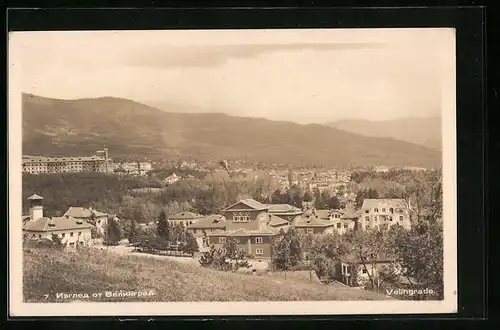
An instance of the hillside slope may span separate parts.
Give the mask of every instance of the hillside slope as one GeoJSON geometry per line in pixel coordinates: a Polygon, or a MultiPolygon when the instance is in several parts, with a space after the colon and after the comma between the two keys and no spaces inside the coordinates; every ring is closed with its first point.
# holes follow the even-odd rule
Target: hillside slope
{"type": "Polygon", "coordinates": [[[332,127],[349,132],[366,136],[392,138],[421,145],[441,151],[442,136],[441,131],[441,117],[431,117],[429,118],[410,118],[376,122],[364,120],[342,120],[328,124],[332,127]]]}
{"type": "Polygon", "coordinates": [[[369,138],[321,125],[304,125],[253,118],[234,117],[222,114],[185,114],[162,111],[130,100],[106,97],[93,99],[65,100],[51,99],[25,94],[23,98],[23,153],[38,155],[79,155],[92,153],[106,144],[110,150],[112,156],[163,158],[190,158],[202,160],[225,158],[271,163],[318,164],[341,166],[356,165],[432,166],[441,163],[440,153],[422,146],[385,138],[369,138]]]}
{"type": "Polygon", "coordinates": [[[189,264],[185,264],[175,261],[122,255],[90,248],[77,251],[56,251],[52,249],[35,249],[25,250],[23,263],[24,267],[23,286],[25,302],[46,302],[65,301],[56,299],[56,293],[82,293],[132,291],[148,292],[153,291],[155,295],[140,297],[95,298],[91,301],[154,301],[159,302],[182,301],[266,301],[323,300],[386,300],[391,298],[374,292],[348,288],[338,288],[299,281],[279,279],[263,276],[256,276],[216,271],[189,264]],[[45,294],[49,294],[48,300],[44,298],[45,294]]]}

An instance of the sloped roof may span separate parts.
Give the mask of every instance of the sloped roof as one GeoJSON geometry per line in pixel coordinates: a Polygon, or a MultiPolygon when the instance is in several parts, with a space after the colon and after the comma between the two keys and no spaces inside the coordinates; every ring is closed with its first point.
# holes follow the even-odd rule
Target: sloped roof
{"type": "Polygon", "coordinates": [[[341,217],[342,218],[347,219],[351,219],[358,218],[360,214],[360,212],[359,210],[357,211],[353,209],[345,209],[341,217]]]}
{"type": "Polygon", "coordinates": [[[185,211],[187,212],[180,212],[169,216],[169,220],[180,220],[197,219],[202,218],[205,216],[191,212],[185,211]]]}
{"type": "Polygon", "coordinates": [[[279,226],[288,224],[289,222],[279,217],[272,214],[270,214],[269,217],[269,226],[279,226]]]}
{"type": "Polygon", "coordinates": [[[94,226],[84,221],[79,220],[69,216],[64,216],[62,217],[44,217],[37,220],[27,222],[23,228],[23,230],[27,231],[42,232],[46,232],[64,230],[91,229],[94,226]]]}
{"type": "Polygon", "coordinates": [[[257,201],[253,199],[243,199],[245,200],[241,200],[229,206],[222,211],[225,211],[230,210],[230,209],[239,204],[243,204],[252,209],[257,210],[267,210],[268,208],[268,206],[257,201]]]}
{"type": "Polygon", "coordinates": [[[251,236],[251,233],[248,231],[242,228],[231,232],[229,232],[225,235],[228,236],[234,236],[239,237],[243,236],[243,237],[247,236],[251,236]]]}
{"type": "Polygon", "coordinates": [[[43,197],[40,196],[36,194],[35,194],[31,195],[31,196],[26,199],[28,200],[43,200],[43,197]]]}
{"type": "Polygon", "coordinates": [[[91,218],[92,214],[96,217],[107,216],[107,214],[99,211],[88,208],[82,207],[69,207],[69,208],[64,214],[64,216],[68,215],[68,216],[76,218],[91,218]]]}
{"type": "Polygon", "coordinates": [[[313,216],[308,217],[302,216],[295,219],[294,226],[297,227],[305,228],[310,227],[327,227],[332,226],[335,224],[331,221],[323,220],[315,217],[313,216]]]}
{"type": "Polygon", "coordinates": [[[302,212],[300,209],[292,205],[286,204],[268,204],[267,206],[268,208],[270,213],[291,213],[302,212]]]}
{"type": "Polygon", "coordinates": [[[196,222],[192,224],[187,226],[187,228],[196,229],[225,229],[226,225],[226,221],[224,217],[220,215],[209,215],[200,219],[196,222]]]}
{"type": "Polygon", "coordinates": [[[256,230],[252,230],[250,231],[253,236],[258,235],[275,235],[280,231],[277,229],[272,227],[266,226],[256,230]]]}
{"type": "Polygon", "coordinates": [[[318,218],[323,219],[329,219],[331,214],[330,210],[324,209],[320,209],[322,210],[316,210],[312,213],[315,213],[318,218]]]}
{"type": "Polygon", "coordinates": [[[404,199],[364,199],[362,207],[363,209],[386,207],[400,208],[404,209],[408,206],[407,205],[404,199]]]}
{"type": "Polygon", "coordinates": [[[241,228],[231,231],[220,233],[207,233],[207,236],[216,236],[235,237],[239,237],[262,236],[273,236],[275,235],[280,231],[276,229],[268,226],[266,226],[256,230],[249,230],[241,228]]]}

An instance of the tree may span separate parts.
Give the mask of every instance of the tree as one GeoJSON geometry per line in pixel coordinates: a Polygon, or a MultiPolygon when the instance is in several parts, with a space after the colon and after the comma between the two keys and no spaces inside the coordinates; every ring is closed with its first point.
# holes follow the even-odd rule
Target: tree
{"type": "Polygon", "coordinates": [[[193,255],[197,252],[199,251],[198,243],[197,243],[196,239],[192,233],[188,232],[186,235],[186,243],[184,246],[184,252],[193,255]]]}
{"type": "Polygon", "coordinates": [[[116,220],[112,218],[108,220],[107,228],[106,239],[105,243],[108,245],[117,245],[121,238],[121,229],[120,231],[119,225],[116,220]]]}
{"type": "Polygon", "coordinates": [[[157,235],[167,241],[171,241],[172,237],[172,234],[169,222],[168,221],[167,216],[165,210],[161,210],[158,220],[157,229],[157,235]]]}
{"type": "Polygon", "coordinates": [[[62,243],[62,239],[57,234],[53,234],[52,233],[51,238],[53,246],[53,247],[58,248],[62,248],[66,245],[62,243]]]}
{"type": "Polygon", "coordinates": [[[300,239],[296,231],[292,227],[285,233],[282,229],[272,242],[272,246],[273,256],[272,263],[274,267],[280,270],[288,270],[296,266],[301,262],[302,258],[302,248],[301,244],[300,239]]]}
{"type": "MultiPolygon", "coordinates": [[[[348,240],[355,262],[356,263],[365,270],[368,277],[370,286],[376,291],[378,291],[383,283],[383,279],[380,275],[382,266],[379,263],[379,261],[391,261],[395,263],[397,259],[397,255],[393,252],[393,247],[388,239],[387,229],[383,228],[376,228],[372,229],[359,231],[351,231],[345,234],[346,239],[348,240]]],[[[381,273],[387,274],[387,271],[386,271],[381,273]]]]}
{"type": "Polygon", "coordinates": [[[328,198],[325,203],[326,207],[330,209],[339,209],[340,207],[340,202],[337,196],[332,196],[328,198]]]}
{"type": "Polygon", "coordinates": [[[303,201],[306,202],[311,202],[313,199],[312,193],[309,190],[305,191],[305,192],[303,196],[303,201]]]}
{"type": "Polygon", "coordinates": [[[137,239],[139,235],[137,225],[135,219],[132,219],[130,222],[130,226],[128,232],[127,237],[130,243],[134,243],[137,242],[137,239]]]}
{"type": "Polygon", "coordinates": [[[441,222],[432,222],[428,223],[422,222],[413,226],[409,232],[396,238],[394,244],[397,250],[399,256],[402,260],[402,265],[403,275],[407,278],[411,285],[417,288],[433,288],[438,294],[441,299],[443,295],[443,235],[441,222]]]}

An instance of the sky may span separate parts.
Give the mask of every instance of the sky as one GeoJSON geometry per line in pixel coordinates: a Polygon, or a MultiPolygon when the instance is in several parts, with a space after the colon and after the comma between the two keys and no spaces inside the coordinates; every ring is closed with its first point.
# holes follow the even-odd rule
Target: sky
{"type": "Polygon", "coordinates": [[[22,91],[36,95],[64,99],[90,98],[108,96],[127,98],[174,112],[221,112],[231,115],[257,117],[306,123],[320,123],[345,119],[386,120],[413,117],[440,116],[444,82],[455,74],[452,58],[455,54],[454,29],[291,29],[286,30],[96,31],[19,32],[9,35],[10,47],[16,47],[22,69],[22,91]]]}

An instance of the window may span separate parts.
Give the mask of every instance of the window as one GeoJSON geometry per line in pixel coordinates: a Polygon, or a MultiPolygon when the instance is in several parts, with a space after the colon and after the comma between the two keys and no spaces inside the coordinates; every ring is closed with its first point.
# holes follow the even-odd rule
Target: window
{"type": "Polygon", "coordinates": [[[365,213],[369,213],[369,210],[365,210],[365,213]]]}
{"type": "Polygon", "coordinates": [[[264,253],[262,248],[256,248],[255,253],[257,255],[263,255],[264,253]]]}
{"type": "Polygon", "coordinates": [[[367,272],[366,268],[363,268],[362,271],[363,274],[367,274],[367,272]]]}
{"type": "Polygon", "coordinates": [[[374,212],[378,213],[378,208],[374,208],[374,212]]]}
{"type": "Polygon", "coordinates": [[[73,247],[75,246],[75,243],[73,242],[69,244],[72,248],[73,247]]]}
{"type": "Polygon", "coordinates": [[[386,212],[386,209],[384,208],[382,208],[382,212],[386,212]]]}
{"type": "Polygon", "coordinates": [[[341,228],[341,223],[337,223],[337,228],[341,228]]]}
{"type": "Polygon", "coordinates": [[[346,229],[348,229],[348,225],[346,222],[344,225],[345,230],[346,229]]]}
{"type": "Polygon", "coordinates": [[[374,220],[375,222],[378,221],[378,217],[376,216],[374,216],[374,220]]]}
{"type": "Polygon", "coordinates": [[[42,235],[40,233],[39,236],[40,240],[42,237],[42,235]]]}
{"type": "Polygon", "coordinates": [[[81,236],[81,232],[78,232],[78,236],[81,236]]]}
{"type": "Polygon", "coordinates": [[[346,272],[346,266],[344,265],[342,266],[343,270],[344,275],[346,272]]]}
{"type": "Polygon", "coordinates": [[[65,233],[62,233],[62,237],[64,238],[65,237],[65,233]]]}
{"type": "Polygon", "coordinates": [[[369,221],[369,216],[365,216],[365,221],[369,221]]]}
{"type": "Polygon", "coordinates": [[[97,223],[100,224],[101,222],[101,220],[97,220],[97,223]]]}
{"type": "Polygon", "coordinates": [[[73,232],[70,232],[70,237],[73,237],[73,232]]]}
{"type": "Polygon", "coordinates": [[[387,217],[389,218],[389,221],[393,221],[393,217],[391,216],[387,217]]]}
{"type": "Polygon", "coordinates": [[[392,208],[390,208],[389,211],[391,214],[394,213],[394,209],[392,208]]]}
{"type": "Polygon", "coordinates": [[[35,234],[32,234],[32,238],[35,238],[35,234]]]}
{"type": "Polygon", "coordinates": [[[255,243],[260,244],[264,243],[263,242],[263,238],[261,237],[256,237],[255,239],[255,243]]]}
{"type": "Polygon", "coordinates": [[[399,216],[399,220],[402,221],[403,221],[403,216],[399,216]]]}
{"type": "Polygon", "coordinates": [[[226,238],[224,237],[219,237],[219,243],[223,244],[224,243],[226,242],[226,238]]]}

